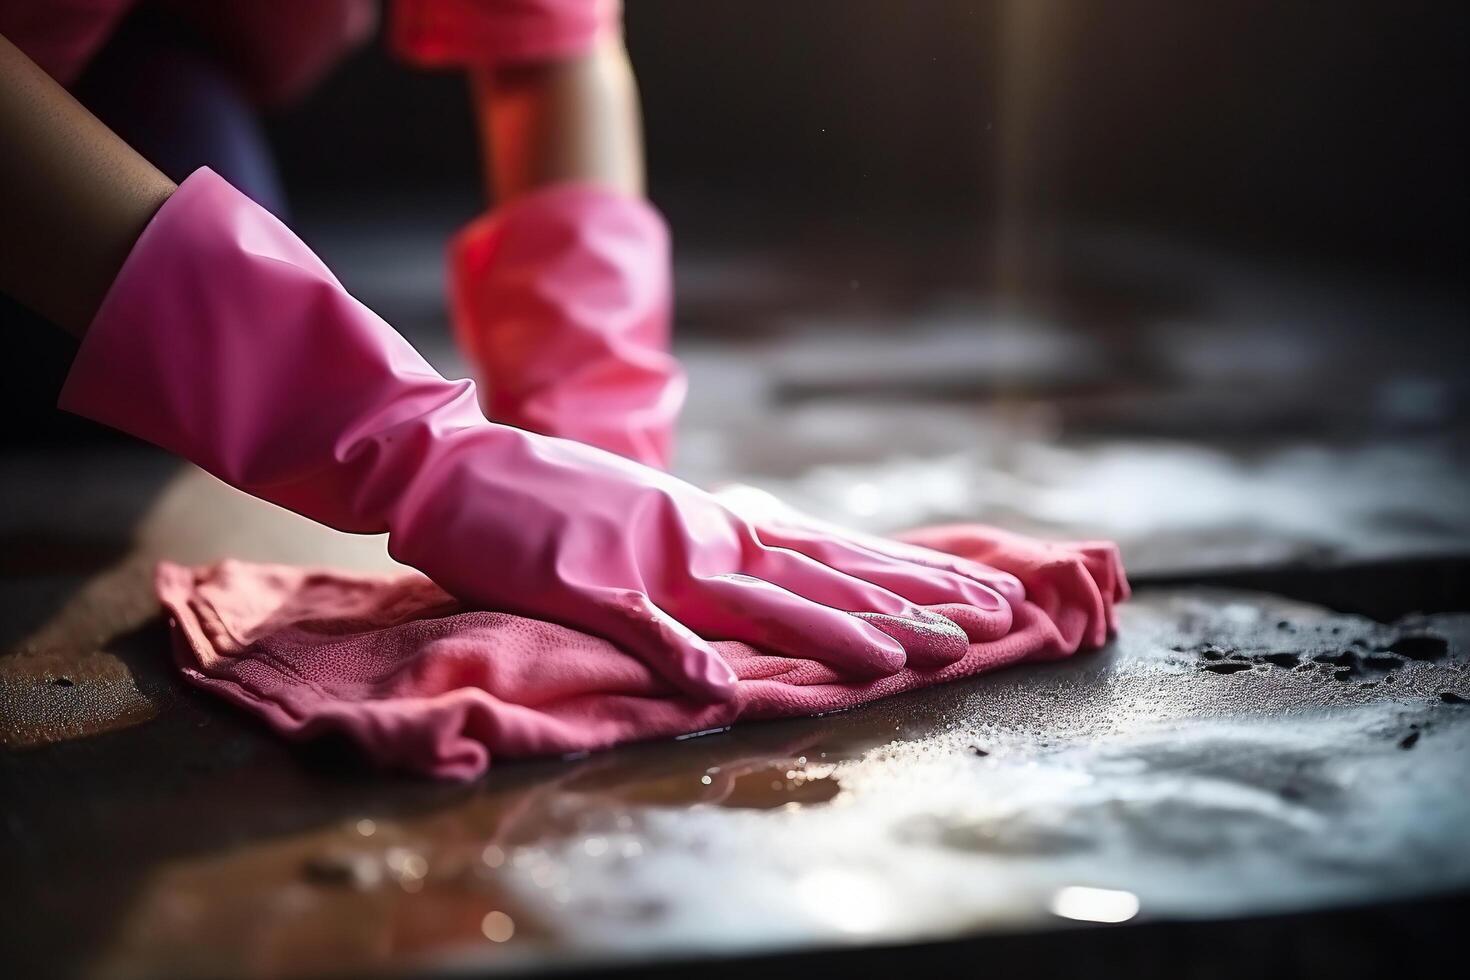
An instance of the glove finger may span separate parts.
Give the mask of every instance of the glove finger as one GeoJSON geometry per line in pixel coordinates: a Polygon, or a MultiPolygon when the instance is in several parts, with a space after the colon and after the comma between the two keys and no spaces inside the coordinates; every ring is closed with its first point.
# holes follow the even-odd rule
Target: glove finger
{"type": "Polygon", "coordinates": [[[703,578],[687,612],[681,607],[684,620],[708,638],[740,640],[771,654],[822,662],[838,671],[867,678],[886,676],[903,668],[908,658],[905,645],[878,625],[872,625],[844,611],[811,600],[765,580],[737,573],[703,578]]]}
{"type": "Polygon", "coordinates": [[[863,544],[786,529],[759,528],[756,533],[766,542],[803,554],[829,567],[887,590],[916,605],[929,606],[960,604],[973,607],[979,615],[966,618],[966,623],[975,625],[973,632],[967,624],[966,632],[971,642],[994,639],[1008,628],[1011,618],[1011,607],[1005,596],[990,586],[943,567],[921,565],[874,551],[863,544]]]}
{"type": "Polygon", "coordinates": [[[644,593],[628,590],[602,595],[599,605],[603,615],[589,628],[640,660],[681,691],[703,702],[727,702],[735,697],[737,677],[728,664],[708,642],[688,626],[661,609],[644,593]]]}
{"type": "Polygon", "coordinates": [[[918,658],[917,663],[950,662],[963,656],[967,650],[968,639],[965,633],[934,613],[879,584],[830,566],[802,552],[760,543],[757,531],[757,552],[749,563],[757,569],[760,578],[821,605],[852,613],[864,613],[868,621],[899,641],[908,656],[918,658]]]}

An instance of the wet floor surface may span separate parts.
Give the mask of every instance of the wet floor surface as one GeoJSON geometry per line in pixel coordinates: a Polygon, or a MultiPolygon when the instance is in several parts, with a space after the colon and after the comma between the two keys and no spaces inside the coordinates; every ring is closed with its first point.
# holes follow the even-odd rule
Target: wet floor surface
{"type": "MultiPolygon", "coordinates": [[[[1079,941],[1078,922],[1115,922],[1117,963],[1159,946],[1152,929],[1178,923],[1237,924],[1229,946],[1245,965],[1279,921],[1297,922],[1292,942],[1342,934],[1357,908],[1373,908],[1384,942],[1354,952],[1357,965],[1403,957],[1414,926],[1449,921],[1470,880],[1470,506],[1465,477],[1465,380],[1417,344],[1388,343],[1369,371],[1341,352],[1389,319],[1439,337],[1441,307],[1361,301],[1209,262],[1159,271],[1195,285],[1193,294],[1104,329],[1065,315],[1004,315],[973,301],[928,298],[900,309],[903,337],[870,314],[789,315],[733,302],[693,258],[686,307],[703,332],[684,349],[695,380],[681,467],[700,482],[750,481],[831,518],[880,530],[928,521],[978,518],[1043,534],[1117,537],[1139,586],[1113,645],[1071,661],[1006,671],[826,717],[749,725],[704,737],[498,767],[474,786],[438,785],[368,771],[345,744],[288,745],[174,677],[149,581],[153,561],[237,558],[387,568],[381,540],[340,536],[248,499],[153,453],[117,446],[14,452],[1,459],[0,720],[4,879],[11,887],[0,943],[25,974],[306,976],[572,969],[762,956],[762,971],[812,968],[796,953],[901,947],[910,966],[939,951],[1012,963],[1079,941]]],[[[782,273],[755,264],[741,282],[757,295],[782,295],[782,273]]],[[[1227,962],[1176,941],[1156,968],[1227,962]]],[[[442,365],[454,362],[438,333],[415,336],[442,365]]]]}

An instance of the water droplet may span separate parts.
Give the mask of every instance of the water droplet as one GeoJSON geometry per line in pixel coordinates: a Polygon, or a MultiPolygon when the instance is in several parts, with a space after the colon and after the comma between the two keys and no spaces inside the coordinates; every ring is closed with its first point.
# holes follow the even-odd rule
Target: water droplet
{"type": "Polygon", "coordinates": [[[481,930],[485,937],[493,942],[502,943],[509,940],[513,937],[515,929],[514,923],[510,916],[500,911],[491,911],[484,916],[481,923],[481,930]]]}
{"type": "Polygon", "coordinates": [[[1128,891],[1080,886],[1068,886],[1058,890],[1051,898],[1049,908],[1057,916],[1078,921],[1117,923],[1127,921],[1137,915],[1140,905],[1138,898],[1134,893],[1128,891]]]}

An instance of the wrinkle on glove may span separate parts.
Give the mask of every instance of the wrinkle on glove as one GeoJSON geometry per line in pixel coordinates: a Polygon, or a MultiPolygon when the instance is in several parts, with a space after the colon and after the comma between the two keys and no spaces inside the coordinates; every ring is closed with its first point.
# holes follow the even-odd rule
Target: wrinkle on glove
{"type": "Polygon", "coordinates": [[[1129,595],[1120,560],[1112,544],[1052,545],[978,526],[960,525],[912,532],[904,538],[1006,568],[1021,579],[1030,598],[1015,608],[1011,631],[999,639],[972,643],[962,660],[929,670],[910,667],[876,680],[853,682],[818,661],[767,655],[741,642],[713,644],[738,677],[733,700],[709,705],[680,694],[637,659],[598,637],[537,619],[469,609],[417,574],[369,576],[231,561],[196,569],[165,563],[157,569],[157,593],[175,621],[175,656],[187,679],[243,707],[289,738],[309,738],[328,732],[346,733],[378,764],[441,778],[472,779],[497,759],[588,751],[631,741],[723,728],[736,721],[828,713],[1015,663],[1060,658],[1104,642],[1115,623],[1114,605],[1129,595]]]}

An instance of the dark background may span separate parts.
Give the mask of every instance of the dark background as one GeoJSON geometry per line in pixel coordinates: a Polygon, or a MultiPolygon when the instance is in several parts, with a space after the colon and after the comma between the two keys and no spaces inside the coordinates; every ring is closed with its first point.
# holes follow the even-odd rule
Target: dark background
{"type": "MultiPolygon", "coordinates": [[[[1053,539],[1118,539],[1138,593],[1131,607],[1145,670],[1076,664],[1075,683],[1040,674],[989,700],[966,688],[821,720],[837,745],[866,746],[945,727],[948,752],[984,731],[1013,731],[1041,751],[1092,734],[1103,770],[1138,764],[1183,790],[1126,805],[1127,834],[1098,837],[1122,873],[1172,851],[1191,877],[1226,865],[1212,848],[1274,848],[1285,877],[1313,864],[1369,901],[1452,869],[1422,859],[1460,838],[1442,807],[1464,770],[1442,741],[1464,725],[1464,630],[1429,663],[1427,623],[1470,622],[1470,381],[1464,272],[1466,3],[1304,0],[628,0],[628,41],[644,93],[652,193],[676,232],[677,341],[694,383],[681,434],[679,472],[702,485],[751,481],[839,524],[859,515],[850,490],[883,507],[863,518],[880,528],[976,519],[1053,539]],[[1343,835],[1372,795],[1410,831],[1343,835]],[[1300,726],[1300,743],[1257,728],[1276,716],[1300,726]],[[1141,724],[1188,736],[1152,751],[1141,724]],[[1288,824],[1264,823],[1264,799],[1279,793],[1288,824]],[[1340,833],[1297,836],[1300,813],[1340,833]],[[1167,642],[1182,672],[1157,670],[1167,642]]],[[[34,748],[0,756],[1,854],[23,861],[0,935],[47,964],[23,977],[112,948],[167,962],[149,927],[190,933],[195,954],[243,925],[270,940],[229,969],[293,961],[296,951],[365,957],[393,949],[405,971],[433,968],[411,925],[433,916],[451,938],[464,905],[419,905],[361,949],[338,947],[333,922],[374,923],[345,881],[306,882],[276,846],[290,835],[381,814],[456,849],[503,818],[559,832],[603,791],[658,801],[719,761],[788,757],[790,734],[747,732],[590,761],[585,783],[554,762],[475,792],[389,781],[344,762],[340,747],[297,748],[178,680],[152,591],[153,562],[236,557],[327,566],[352,562],[342,536],[292,523],[165,459],[52,409],[73,344],[47,325],[0,324],[0,443],[0,515],[0,700],[34,748]],[[139,898],[189,881],[219,884],[199,928],[189,891],[147,907],[139,898]]],[[[444,305],[444,239],[483,207],[465,79],[395,64],[378,40],[357,52],[307,100],[270,118],[298,229],[351,289],[447,371],[460,371],[444,305]]],[[[1281,919],[1034,934],[1028,944],[934,947],[947,966],[1045,951],[1079,971],[1105,954],[1139,972],[1221,976],[1223,955],[1340,977],[1427,954],[1464,919],[1462,895],[1448,901],[1281,919]]],[[[994,845],[1050,860],[1056,814],[994,845]]],[[[734,872],[720,845],[708,854],[711,881],[734,872]]],[[[642,919],[619,917],[630,949],[642,919]]]]}
{"type": "MultiPolygon", "coordinates": [[[[652,192],[684,239],[696,241],[799,224],[884,232],[922,225],[970,235],[1012,225],[1040,237],[1053,225],[1098,224],[1145,228],[1262,253],[1290,255],[1415,277],[1458,280],[1463,270],[1467,209],[1464,176],[1466,6],[1456,2],[1321,2],[1258,0],[1181,4],[1167,0],[994,0],[990,2],[855,0],[719,3],[631,0],[626,11],[628,41],[645,105],[652,192]]],[[[357,53],[304,103],[275,117],[271,124],[289,187],[300,203],[372,194],[476,193],[475,148],[464,81],[455,74],[423,73],[394,62],[378,40],[357,53]]]]}
{"type": "MultiPolygon", "coordinates": [[[[832,0],[709,2],[630,0],[626,6],[627,41],[643,94],[651,193],[675,230],[678,334],[686,338],[777,330],[788,316],[905,318],[956,295],[981,304],[1010,299],[1091,334],[1168,319],[1219,292],[1203,282],[1267,272],[1335,294],[1332,328],[1309,342],[1338,346],[1401,330],[1419,307],[1435,309],[1402,345],[1422,347],[1447,376],[1463,375],[1470,349],[1465,310],[1467,5],[1453,0],[1214,0],[1181,4],[1167,0],[832,0]],[[1363,315],[1351,340],[1343,309],[1368,309],[1343,287],[1370,284],[1400,294],[1363,315]],[[1206,256],[1191,271],[1168,264],[1175,256],[1206,256]]],[[[484,206],[468,87],[460,72],[423,72],[396,61],[378,36],[352,54],[299,104],[269,113],[266,126],[289,194],[293,224],[358,295],[421,345],[446,339],[442,244],[484,206]]],[[[53,411],[73,343],[0,298],[0,359],[16,365],[0,399],[0,443],[44,441],[91,428],[53,411]]],[[[1230,302],[1286,335],[1308,328],[1251,294],[1230,302]]]]}

